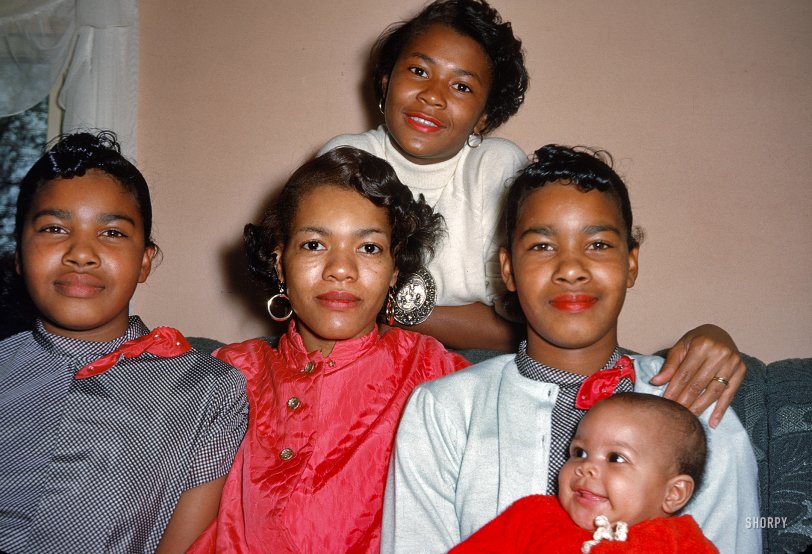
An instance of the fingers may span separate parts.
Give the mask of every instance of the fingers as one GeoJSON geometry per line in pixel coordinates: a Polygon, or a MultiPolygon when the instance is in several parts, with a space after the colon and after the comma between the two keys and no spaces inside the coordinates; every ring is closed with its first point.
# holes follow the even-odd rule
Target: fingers
{"type": "Polygon", "coordinates": [[[671,348],[668,352],[664,363],[658,374],[653,377],[650,382],[654,385],[662,385],[668,383],[672,380],[677,369],[683,360],[685,355],[686,348],[679,343],[671,348]]]}
{"type": "Polygon", "coordinates": [[[714,429],[729,406],[735,394],[735,388],[732,393],[730,390],[730,384],[726,385],[714,379],[712,379],[700,394],[695,398],[691,404],[686,406],[696,415],[699,416],[711,405],[715,402],[717,402],[708,424],[714,429]]]}
{"type": "Polygon", "coordinates": [[[716,404],[709,420],[709,426],[714,429],[721,421],[723,416],[727,409],[731,404],[739,388],[743,381],[746,374],[746,367],[740,357],[737,366],[733,375],[728,379],[729,385],[725,386],[717,382],[723,389],[716,404]]]}
{"type": "Polygon", "coordinates": [[[716,426],[729,406],[744,377],[745,369],[738,352],[705,337],[695,337],[689,344],[684,358],[674,372],[664,396],[683,404],[698,416],[714,402],[718,402],[709,422],[712,427],[716,426]],[[728,381],[727,385],[717,380],[720,377],[728,381]]]}
{"type": "Polygon", "coordinates": [[[718,398],[724,388],[724,384],[711,380],[718,374],[724,377],[721,368],[724,364],[724,357],[717,354],[700,351],[696,348],[690,348],[685,358],[676,371],[665,396],[679,402],[696,413],[694,405],[707,390],[708,395],[715,393],[712,400],[700,401],[697,406],[703,405],[706,407],[718,398]]]}
{"type": "Polygon", "coordinates": [[[687,345],[679,363],[673,372],[673,376],[669,382],[664,396],[680,403],[689,408],[704,391],[715,373],[714,367],[719,360],[714,358],[708,359],[713,354],[703,351],[697,341],[693,341],[687,345]]]}

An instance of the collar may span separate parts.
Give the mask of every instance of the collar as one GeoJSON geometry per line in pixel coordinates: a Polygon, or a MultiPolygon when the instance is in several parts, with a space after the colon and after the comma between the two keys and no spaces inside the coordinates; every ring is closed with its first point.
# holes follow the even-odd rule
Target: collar
{"type": "MultiPolygon", "coordinates": [[[[555,384],[561,386],[580,386],[585,380],[589,376],[573,373],[550,366],[533,359],[527,353],[527,342],[523,340],[516,355],[516,364],[520,374],[527,378],[539,381],[555,384]]],[[[604,365],[602,369],[612,368],[621,356],[620,349],[616,346],[611,356],[604,365]]]]}
{"type": "Polygon", "coordinates": [[[379,128],[385,132],[384,157],[393,166],[401,182],[413,189],[424,189],[428,190],[444,188],[453,179],[460,161],[470,148],[467,144],[453,157],[445,161],[423,165],[414,163],[403,156],[394,144],[388,131],[383,125],[379,128]]]}
{"type": "Polygon", "coordinates": [[[382,340],[377,324],[366,334],[357,338],[337,341],[329,355],[324,357],[319,349],[310,352],[306,350],[301,336],[296,328],[296,321],[292,320],[289,324],[287,331],[278,347],[281,353],[287,357],[292,355],[294,359],[303,358],[315,362],[325,362],[328,368],[327,373],[335,371],[352,363],[365,355],[382,340]]]}
{"type": "Polygon", "coordinates": [[[124,342],[135,339],[150,332],[146,326],[138,316],[129,316],[128,327],[123,335],[109,342],[94,342],[53,334],[46,330],[41,319],[37,319],[32,334],[36,342],[51,355],[66,358],[76,363],[75,371],[87,364],[119,348],[124,342]]]}

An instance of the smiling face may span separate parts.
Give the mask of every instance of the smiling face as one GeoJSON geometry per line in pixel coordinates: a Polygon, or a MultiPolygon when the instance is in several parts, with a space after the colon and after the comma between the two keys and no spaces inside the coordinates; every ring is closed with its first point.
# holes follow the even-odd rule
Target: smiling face
{"type": "Polygon", "coordinates": [[[154,249],[145,246],[143,222],[134,197],[115,180],[103,172],[90,170],[84,176],[67,179],[58,179],[45,184],[37,193],[25,218],[17,258],[17,268],[35,305],[41,313],[46,330],[55,334],[91,341],[110,341],[122,335],[128,326],[128,305],[138,283],[144,282],[149,274],[154,249]]]}
{"type": "Polygon", "coordinates": [[[386,210],[377,206],[353,190],[329,184],[317,187],[304,194],[299,200],[290,230],[288,243],[277,251],[277,272],[286,283],[291,305],[296,314],[299,332],[308,351],[319,349],[327,356],[336,341],[360,337],[372,330],[389,288],[395,284],[397,273],[391,251],[391,228],[386,210]]]}
{"type": "Polygon", "coordinates": [[[663,437],[663,429],[669,429],[669,421],[662,413],[649,409],[644,412],[632,410],[625,403],[600,401],[586,414],[579,425],[570,447],[570,457],[561,470],[559,476],[559,499],[565,510],[579,527],[593,531],[595,516],[604,515],[613,523],[623,521],[632,525],[648,519],[670,515],[683,507],[689,500],[693,491],[693,481],[690,476],[677,474],[675,437],[663,437]]]}
{"type": "Polygon", "coordinates": [[[462,149],[470,134],[480,131],[486,123],[485,108],[491,85],[491,72],[489,57],[477,42],[444,25],[431,26],[413,38],[396,62],[391,74],[383,83],[385,91],[385,122],[395,145],[406,158],[417,164],[437,163],[451,158],[462,149]]]}
{"type": "Polygon", "coordinates": [[[502,275],[508,289],[516,292],[527,321],[528,342],[527,351],[530,356],[548,365],[572,372],[590,374],[603,366],[617,344],[617,320],[623,304],[627,287],[633,286],[637,273],[637,247],[629,251],[622,221],[617,205],[611,196],[596,190],[581,192],[574,186],[556,182],[546,184],[530,193],[521,207],[514,231],[511,253],[501,250],[502,275]]]}

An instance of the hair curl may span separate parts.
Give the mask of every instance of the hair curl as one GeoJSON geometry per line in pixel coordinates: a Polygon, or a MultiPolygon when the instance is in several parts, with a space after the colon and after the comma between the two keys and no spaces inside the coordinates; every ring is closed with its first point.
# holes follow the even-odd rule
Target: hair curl
{"type": "Polygon", "coordinates": [[[110,131],[100,131],[95,135],[85,132],[61,135],[30,169],[21,181],[17,203],[14,235],[19,251],[25,221],[37,194],[45,184],[57,179],[69,179],[83,176],[90,170],[97,170],[105,173],[114,179],[133,196],[143,222],[145,243],[149,247],[158,248],[152,237],[152,209],[149,188],[141,172],[121,154],[121,148],[114,133],[110,131]]]}
{"type": "Polygon", "coordinates": [[[391,166],[387,162],[364,151],[350,147],[337,147],[307,162],[295,171],[284,186],[277,200],[265,214],[260,225],[247,224],[243,232],[250,273],[271,292],[278,292],[280,283],[275,268],[276,258],[275,249],[288,243],[290,231],[301,197],[311,191],[325,185],[343,187],[355,191],[375,205],[386,209],[391,230],[391,249],[395,266],[399,270],[398,285],[409,275],[415,272],[433,256],[436,243],[445,228],[442,216],[434,212],[421,195],[415,200],[409,188],[401,183],[391,166]]]}
{"type": "MultiPolygon", "coordinates": [[[[688,475],[694,480],[694,493],[700,490],[703,482],[708,453],[707,439],[705,430],[699,419],[687,408],[675,401],[651,394],[633,392],[619,393],[602,400],[599,404],[616,402],[624,404],[630,409],[646,410],[662,417],[663,429],[674,433],[669,443],[673,448],[674,457],[673,461],[676,473],[688,475]]],[[[644,414],[639,414],[638,419],[643,420],[644,414]]]]}
{"type": "Polygon", "coordinates": [[[596,151],[585,147],[569,147],[552,144],[536,149],[533,162],[520,172],[510,187],[507,195],[505,207],[505,248],[511,252],[513,235],[518,219],[520,210],[530,193],[548,183],[561,182],[571,184],[581,191],[586,192],[596,189],[611,196],[616,202],[622,216],[629,250],[638,247],[643,238],[643,230],[633,225],[633,216],[627,188],[623,181],[612,168],[613,160],[608,152],[601,150],[596,151]]]}
{"type": "Polygon", "coordinates": [[[499,13],[484,0],[436,0],[423,9],[419,14],[410,20],[392,25],[380,36],[373,47],[371,56],[373,67],[372,79],[377,101],[381,101],[385,98],[384,79],[389,78],[400,55],[413,38],[436,24],[445,25],[477,42],[488,55],[492,74],[492,83],[486,103],[487,122],[481,133],[486,134],[501,125],[517,112],[524,100],[528,84],[528,78],[521,41],[515,37],[510,22],[503,22],[499,13]]]}

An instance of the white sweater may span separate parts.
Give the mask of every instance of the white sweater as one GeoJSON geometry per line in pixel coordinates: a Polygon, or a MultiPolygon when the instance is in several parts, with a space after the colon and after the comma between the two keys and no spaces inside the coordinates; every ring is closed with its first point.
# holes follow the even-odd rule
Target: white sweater
{"type": "Polygon", "coordinates": [[[447,161],[425,165],[415,165],[398,152],[390,140],[384,126],[356,135],[341,135],[332,139],[321,149],[320,154],[342,145],[353,146],[384,159],[392,165],[400,180],[411,189],[414,195],[423,194],[427,203],[444,216],[447,232],[428,267],[437,284],[436,304],[442,306],[456,306],[479,302],[492,306],[495,297],[503,294],[504,288],[499,269],[498,254],[502,233],[497,231],[504,193],[511,180],[528,162],[527,156],[517,145],[505,139],[486,137],[478,148],[464,147],[457,155],[447,161]]]}

